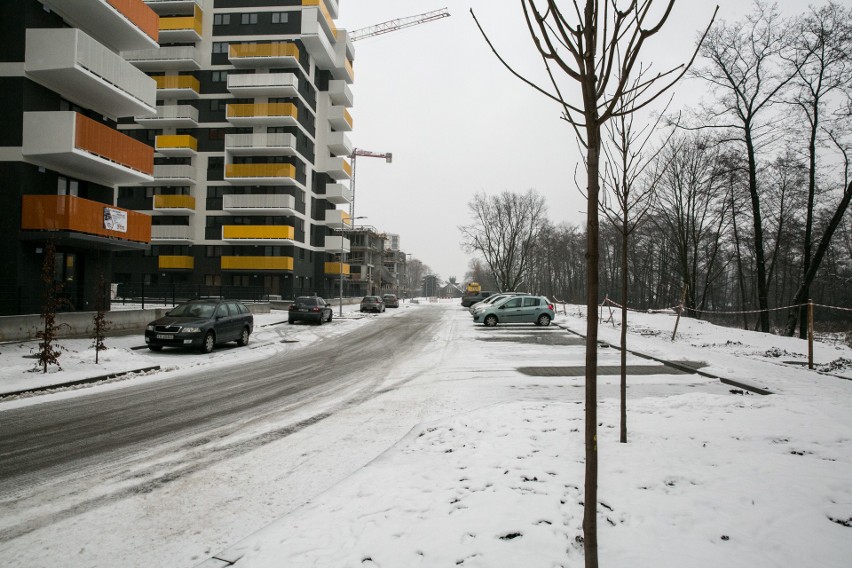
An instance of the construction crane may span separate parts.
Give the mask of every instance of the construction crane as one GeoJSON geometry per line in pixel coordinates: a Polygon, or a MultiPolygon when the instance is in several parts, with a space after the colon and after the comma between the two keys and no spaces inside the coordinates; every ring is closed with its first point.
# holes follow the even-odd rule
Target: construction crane
{"type": "Polygon", "coordinates": [[[388,163],[392,163],[392,153],[379,153],[356,148],[355,147],[350,155],[352,172],[350,182],[351,201],[350,202],[350,217],[354,220],[355,192],[356,158],[359,156],[368,157],[383,158],[388,163]]]}
{"type": "Polygon", "coordinates": [[[413,16],[391,20],[383,23],[372,26],[351,31],[349,35],[353,42],[363,39],[380,35],[401,29],[441,19],[450,16],[447,7],[437,10],[413,16]]]}

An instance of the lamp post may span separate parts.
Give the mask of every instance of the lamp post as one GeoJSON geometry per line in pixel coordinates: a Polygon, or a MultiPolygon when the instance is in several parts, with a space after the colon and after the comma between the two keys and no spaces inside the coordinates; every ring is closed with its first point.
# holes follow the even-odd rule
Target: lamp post
{"type": "MultiPolygon", "coordinates": [[[[343,267],[346,253],[343,244],[344,235],[348,232],[345,228],[341,230],[341,246],[339,276],[339,317],[342,317],[343,311],[343,294],[344,276],[343,267]]],[[[355,219],[367,219],[365,215],[360,217],[350,217],[350,224],[352,224],[355,219]]]]}

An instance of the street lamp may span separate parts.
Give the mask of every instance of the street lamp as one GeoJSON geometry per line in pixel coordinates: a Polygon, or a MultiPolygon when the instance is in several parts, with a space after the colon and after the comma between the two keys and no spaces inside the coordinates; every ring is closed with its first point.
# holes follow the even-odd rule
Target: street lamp
{"type": "MultiPolygon", "coordinates": [[[[339,266],[339,317],[342,317],[343,311],[343,287],[344,283],[343,272],[343,267],[346,253],[342,242],[346,233],[346,228],[341,229],[341,249],[339,266]]],[[[366,216],[362,216],[358,217],[350,217],[350,224],[354,224],[354,220],[359,219],[366,219],[366,216]]]]}

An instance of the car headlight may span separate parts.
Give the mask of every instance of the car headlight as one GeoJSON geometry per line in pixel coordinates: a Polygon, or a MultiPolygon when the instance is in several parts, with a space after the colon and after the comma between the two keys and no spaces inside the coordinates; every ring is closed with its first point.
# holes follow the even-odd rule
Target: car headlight
{"type": "Polygon", "coordinates": [[[201,329],[197,327],[184,327],[182,330],[183,333],[201,333],[201,329]]]}
{"type": "Polygon", "coordinates": [[[154,325],[147,325],[146,330],[149,331],[154,331],[154,325]]]}

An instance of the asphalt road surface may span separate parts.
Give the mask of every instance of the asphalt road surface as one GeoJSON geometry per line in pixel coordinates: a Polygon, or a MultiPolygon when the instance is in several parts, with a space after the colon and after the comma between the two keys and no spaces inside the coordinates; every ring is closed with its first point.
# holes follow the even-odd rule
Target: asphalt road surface
{"type": "MultiPolygon", "coordinates": [[[[375,387],[392,371],[402,354],[416,352],[442,320],[442,310],[422,309],[400,317],[380,318],[345,335],[320,342],[292,353],[280,353],[250,365],[227,366],[189,376],[112,390],[0,412],[0,504],[52,487],[68,477],[99,474],[114,466],[133,472],[134,462],[145,463],[152,461],[152,449],[164,456],[172,449],[203,444],[274,415],[280,416],[280,427],[249,440],[244,439],[224,449],[200,455],[195,463],[175,463],[158,477],[184,475],[214,461],[223,460],[285,436],[327,417],[331,409],[287,420],[286,413],[303,407],[325,397],[338,400],[342,391],[350,405],[372,395],[375,387]]],[[[0,542],[35,529],[51,519],[44,517],[0,531],[0,542]]],[[[100,504],[99,500],[121,497],[114,494],[76,505],[69,515],[100,504]]],[[[147,489],[130,481],[126,491],[134,494],[147,489]]]]}

